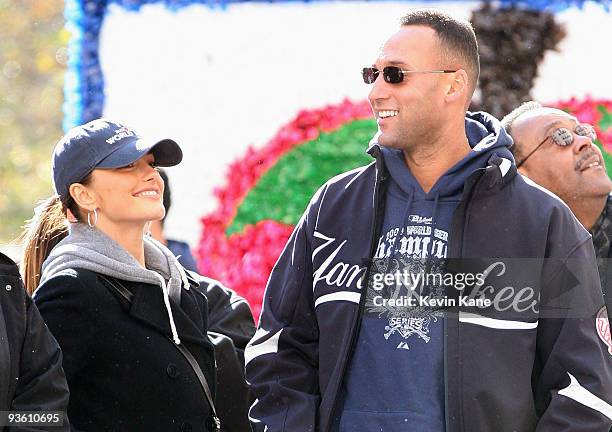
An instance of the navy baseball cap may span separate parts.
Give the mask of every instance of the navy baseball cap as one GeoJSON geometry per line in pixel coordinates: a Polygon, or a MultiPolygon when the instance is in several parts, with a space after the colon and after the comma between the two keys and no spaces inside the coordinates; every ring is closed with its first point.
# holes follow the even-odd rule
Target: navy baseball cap
{"type": "Polygon", "coordinates": [[[54,147],[52,166],[55,192],[62,198],[68,197],[70,185],[81,181],[96,168],[119,168],[131,164],[150,152],[154,155],[156,165],[166,167],[177,165],[182,159],[182,152],[179,146],[174,140],[168,139],[152,142],[144,139],[131,129],[121,124],[107,119],[101,118],[71,129],[54,147]]]}

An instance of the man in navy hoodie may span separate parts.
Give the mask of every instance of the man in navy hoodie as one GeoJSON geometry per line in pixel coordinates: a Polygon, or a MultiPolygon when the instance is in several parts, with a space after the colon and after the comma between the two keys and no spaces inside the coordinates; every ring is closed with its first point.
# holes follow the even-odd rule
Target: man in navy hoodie
{"type": "Polygon", "coordinates": [[[484,113],[466,113],[478,79],[479,65],[476,37],[470,25],[435,10],[416,10],[402,18],[400,29],[386,41],[373,65],[363,69],[363,81],[372,85],[369,98],[379,129],[368,150],[376,162],[332,178],[316,192],[274,268],[266,290],[259,328],[246,350],[246,374],[257,399],[249,411],[254,431],[467,431],[607,431],[612,423],[612,357],[597,334],[597,312],[603,304],[590,237],[559,200],[517,175],[510,149],[512,142],[497,120],[484,113]],[[492,302],[479,308],[454,304],[467,285],[480,294],[471,298],[492,302]],[[464,258],[494,260],[482,273],[458,272],[464,258]]]}

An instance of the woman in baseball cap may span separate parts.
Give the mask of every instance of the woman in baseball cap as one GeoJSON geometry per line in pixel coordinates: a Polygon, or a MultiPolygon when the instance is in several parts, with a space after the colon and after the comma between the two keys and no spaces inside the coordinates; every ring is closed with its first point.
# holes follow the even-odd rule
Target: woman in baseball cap
{"type": "Polygon", "coordinates": [[[219,428],[212,397],[215,390],[214,348],[207,336],[207,302],[196,275],[188,275],[168,248],[144,234],[148,222],[163,218],[165,212],[162,200],[164,185],[155,166],[174,166],[182,160],[182,151],[174,140],[147,141],[125,126],[107,119],[98,119],[70,130],[57,144],[53,153],[53,179],[56,193],[33,218],[27,232],[23,263],[26,284],[48,326],[60,344],[64,355],[63,363],[71,393],[68,414],[71,424],[79,430],[213,431],[219,428]]]}

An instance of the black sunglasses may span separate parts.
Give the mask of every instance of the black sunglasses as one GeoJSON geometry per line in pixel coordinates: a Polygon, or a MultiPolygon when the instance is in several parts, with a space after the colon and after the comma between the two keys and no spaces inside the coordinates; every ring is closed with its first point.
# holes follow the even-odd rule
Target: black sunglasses
{"type": "MultiPolygon", "coordinates": [[[[399,67],[395,66],[385,66],[382,71],[383,77],[385,82],[393,84],[397,84],[402,82],[404,78],[404,74],[415,73],[432,73],[441,74],[458,72],[455,70],[434,70],[416,71],[403,70],[399,67]]],[[[362,69],[362,76],[365,83],[370,84],[374,83],[381,71],[374,67],[367,67],[362,69]]]]}
{"type": "Polygon", "coordinates": [[[534,148],[529,154],[516,165],[517,169],[525,163],[527,159],[537,151],[548,139],[552,139],[555,144],[561,147],[565,147],[571,145],[574,141],[574,134],[581,136],[588,136],[593,142],[598,138],[595,130],[590,124],[579,124],[574,130],[573,132],[564,127],[557,128],[534,148]]]}

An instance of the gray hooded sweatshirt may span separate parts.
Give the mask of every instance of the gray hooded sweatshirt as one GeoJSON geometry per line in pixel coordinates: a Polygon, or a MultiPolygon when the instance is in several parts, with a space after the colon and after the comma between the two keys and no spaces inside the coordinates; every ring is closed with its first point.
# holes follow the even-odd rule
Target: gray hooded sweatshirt
{"type": "Polygon", "coordinates": [[[54,247],[42,266],[40,285],[63,270],[77,268],[89,270],[118,279],[160,286],[162,291],[174,342],[178,345],[180,342],[173,317],[169,299],[180,305],[181,289],[189,289],[189,284],[185,271],[176,258],[169,249],[149,236],[144,236],[145,268],[121,246],[101,231],[82,223],[70,223],[69,234],[54,247]]]}

